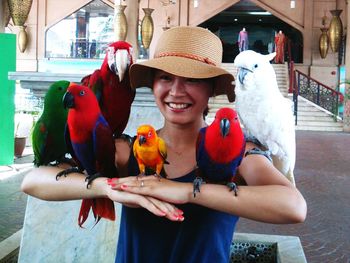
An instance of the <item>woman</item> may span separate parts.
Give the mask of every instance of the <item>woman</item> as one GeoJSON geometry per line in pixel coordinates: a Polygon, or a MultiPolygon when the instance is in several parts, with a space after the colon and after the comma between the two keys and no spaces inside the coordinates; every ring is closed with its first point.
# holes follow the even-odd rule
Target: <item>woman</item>
{"type": "MultiPolygon", "coordinates": [[[[169,165],[163,166],[168,179],[147,176],[141,179],[137,177],[139,171],[129,143],[121,139],[116,139],[116,162],[123,178],[115,179],[97,178],[90,189],[86,189],[83,175],[73,174],[59,181],[55,180],[56,172],[63,168],[42,167],[34,170],[23,180],[22,189],[28,194],[47,200],[64,200],[85,198],[106,197],[123,204],[121,223],[116,262],[228,262],[231,242],[236,222],[240,216],[268,223],[296,223],[305,221],[306,211],[306,203],[299,191],[281,174],[273,166],[265,156],[256,154],[246,155],[237,171],[247,184],[239,186],[237,197],[224,185],[206,184],[201,187],[201,192],[194,198],[192,193],[193,187],[196,141],[199,129],[207,125],[202,116],[207,109],[209,97],[226,93],[230,102],[234,100],[233,76],[219,66],[222,58],[222,46],[219,38],[207,30],[194,27],[177,27],[165,31],[159,40],[153,59],[132,66],[130,70],[131,83],[134,88],[145,86],[152,87],[156,103],[165,119],[163,127],[157,133],[166,141],[169,165]]],[[[247,142],[246,151],[257,146],[252,143],[247,142]]]]}

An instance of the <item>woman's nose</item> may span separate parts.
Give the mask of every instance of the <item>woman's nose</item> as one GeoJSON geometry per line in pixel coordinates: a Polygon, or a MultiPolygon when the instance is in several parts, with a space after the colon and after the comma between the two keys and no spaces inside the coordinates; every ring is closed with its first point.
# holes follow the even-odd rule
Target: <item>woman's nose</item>
{"type": "Polygon", "coordinates": [[[177,96],[181,95],[185,93],[185,87],[184,82],[180,79],[175,79],[172,84],[170,89],[169,94],[173,96],[177,96]]]}

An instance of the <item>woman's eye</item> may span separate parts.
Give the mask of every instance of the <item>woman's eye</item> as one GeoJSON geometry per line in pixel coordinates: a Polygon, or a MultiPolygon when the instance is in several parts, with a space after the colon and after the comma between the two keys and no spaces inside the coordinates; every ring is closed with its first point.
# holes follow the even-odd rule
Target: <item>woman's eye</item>
{"type": "Polygon", "coordinates": [[[201,79],[189,78],[188,77],[187,82],[194,83],[200,83],[202,80],[201,79]]]}
{"type": "Polygon", "coordinates": [[[172,79],[171,78],[169,75],[163,74],[164,75],[160,75],[159,78],[159,79],[168,81],[172,79]]]}

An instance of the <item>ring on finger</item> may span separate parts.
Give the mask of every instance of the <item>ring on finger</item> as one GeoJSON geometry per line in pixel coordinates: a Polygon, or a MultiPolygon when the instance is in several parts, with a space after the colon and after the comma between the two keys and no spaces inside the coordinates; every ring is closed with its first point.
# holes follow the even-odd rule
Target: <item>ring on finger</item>
{"type": "Polygon", "coordinates": [[[144,187],[144,181],[142,179],[141,182],[140,187],[144,187]]]}

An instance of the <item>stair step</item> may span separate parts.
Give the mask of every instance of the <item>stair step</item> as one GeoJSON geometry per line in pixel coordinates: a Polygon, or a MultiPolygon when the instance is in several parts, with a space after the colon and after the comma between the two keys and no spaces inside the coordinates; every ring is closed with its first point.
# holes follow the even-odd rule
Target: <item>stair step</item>
{"type": "Polygon", "coordinates": [[[341,132],[343,131],[343,127],[328,127],[312,126],[300,126],[298,125],[294,128],[297,130],[314,131],[322,131],[337,132],[341,132]]]}

